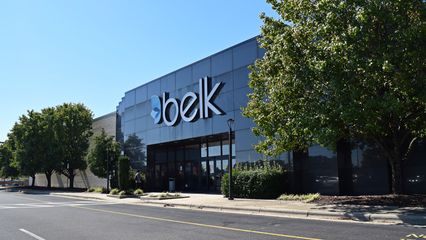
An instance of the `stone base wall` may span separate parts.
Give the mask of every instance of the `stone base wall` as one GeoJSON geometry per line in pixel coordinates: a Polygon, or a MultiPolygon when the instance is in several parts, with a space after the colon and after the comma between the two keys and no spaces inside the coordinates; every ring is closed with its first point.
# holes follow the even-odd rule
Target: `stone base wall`
{"type": "MultiPolygon", "coordinates": [[[[74,187],[77,188],[103,187],[106,187],[106,179],[96,177],[89,169],[83,171],[77,170],[76,173],[77,173],[74,179],[74,187]]],[[[60,174],[54,173],[52,176],[52,187],[67,188],[69,185],[69,179],[65,176],[60,174]]],[[[35,186],[47,186],[47,182],[46,178],[44,174],[36,174],[35,186]]],[[[29,181],[31,182],[31,178],[29,181]]]]}

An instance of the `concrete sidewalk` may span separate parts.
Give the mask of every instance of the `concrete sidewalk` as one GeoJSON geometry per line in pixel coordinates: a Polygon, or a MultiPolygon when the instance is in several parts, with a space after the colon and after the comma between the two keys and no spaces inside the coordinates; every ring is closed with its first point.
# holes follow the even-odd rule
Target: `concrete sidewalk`
{"type": "Polygon", "coordinates": [[[348,205],[325,205],[290,201],[270,200],[246,199],[236,199],[231,201],[221,195],[209,194],[181,194],[190,197],[188,198],[161,200],[142,200],[138,198],[130,198],[118,199],[109,197],[105,194],[82,192],[51,192],[48,194],[58,196],[100,200],[118,203],[175,208],[184,208],[188,209],[221,212],[237,213],[267,216],[317,219],[330,220],[348,220],[366,222],[417,225],[422,226],[426,226],[426,208],[416,207],[410,207],[370,206],[348,205]]]}

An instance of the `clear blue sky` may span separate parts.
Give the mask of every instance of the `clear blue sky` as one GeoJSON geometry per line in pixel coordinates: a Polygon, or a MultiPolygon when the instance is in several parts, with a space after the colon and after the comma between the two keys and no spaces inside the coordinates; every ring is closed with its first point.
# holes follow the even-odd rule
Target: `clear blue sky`
{"type": "Polygon", "coordinates": [[[130,0],[104,1],[86,0],[60,1],[6,0],[0,2],[0,141],[4,141],[10,129],[20,116],[30,109],[39,110],[45,107],[54,106],[67,102],[81,102],[91,109],[96,117],[114,111],[124,92],[193,62],[259,34],[262,23],[258,16],[262,11],[269,15],[275,15],[265,0],[192,0],[156,1],[130,0]]]}

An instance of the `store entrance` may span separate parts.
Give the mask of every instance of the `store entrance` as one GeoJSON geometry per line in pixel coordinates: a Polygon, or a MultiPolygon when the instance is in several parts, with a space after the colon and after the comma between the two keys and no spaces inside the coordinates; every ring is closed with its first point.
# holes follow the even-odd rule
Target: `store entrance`
{"type": "Polygon", "coordinates": [[[220,190],[222,178],[225,172],[227,172],[228,165],[228,161],[227,159],[223,159],[223,157],[209,157],[208,166],[209,164],[208,170],[209,180],[208,185],[208,189],[209,191],[220,192],[220,190]]]}
{"type": "MultiPolygon", "coordinates": [[[[186,192],[220,192],[221,181],[223,176],[227,171],[229,154],[229,144],[226,133],[212,136],[170,143],[147,146],[148,155],[147,164],[147,191],[170,191],[169,181],[174,181],[175,191],[186,192]]],[[[235,151],[232,152],[234,165],[235,163],[235,151]]]]}

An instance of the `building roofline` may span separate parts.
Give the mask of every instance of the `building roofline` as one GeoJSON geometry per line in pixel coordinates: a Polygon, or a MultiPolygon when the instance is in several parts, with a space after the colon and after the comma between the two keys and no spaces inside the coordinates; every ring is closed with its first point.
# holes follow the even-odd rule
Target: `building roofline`
{"type": "Polygon", "coordinates": [[[108,118],[114,115],[114,117],[117,113],[118,112],[114,111],[112,112],[111,112],[107,114],[103,115],[93,119],[93,121],[97,121],[103,119],[108,118]]]}
{"type": "Polygon", "coordinates": [[[124,95],[125,95],[130,92],[134,91],[138,88],[148,84],[152,82],[160,79],[167,76],[172,73],[176,72],[190,66],[203,61],[204,60],[220,54],[231,49],[244,44],[258,38],[261,35],[258,35],[243,41],[231,46],[224,49],[220,51],[215,53],[196,61],[179,68],[159,77],[155,78],[152,80],[136,87],[126,91],[124,95]]]}

